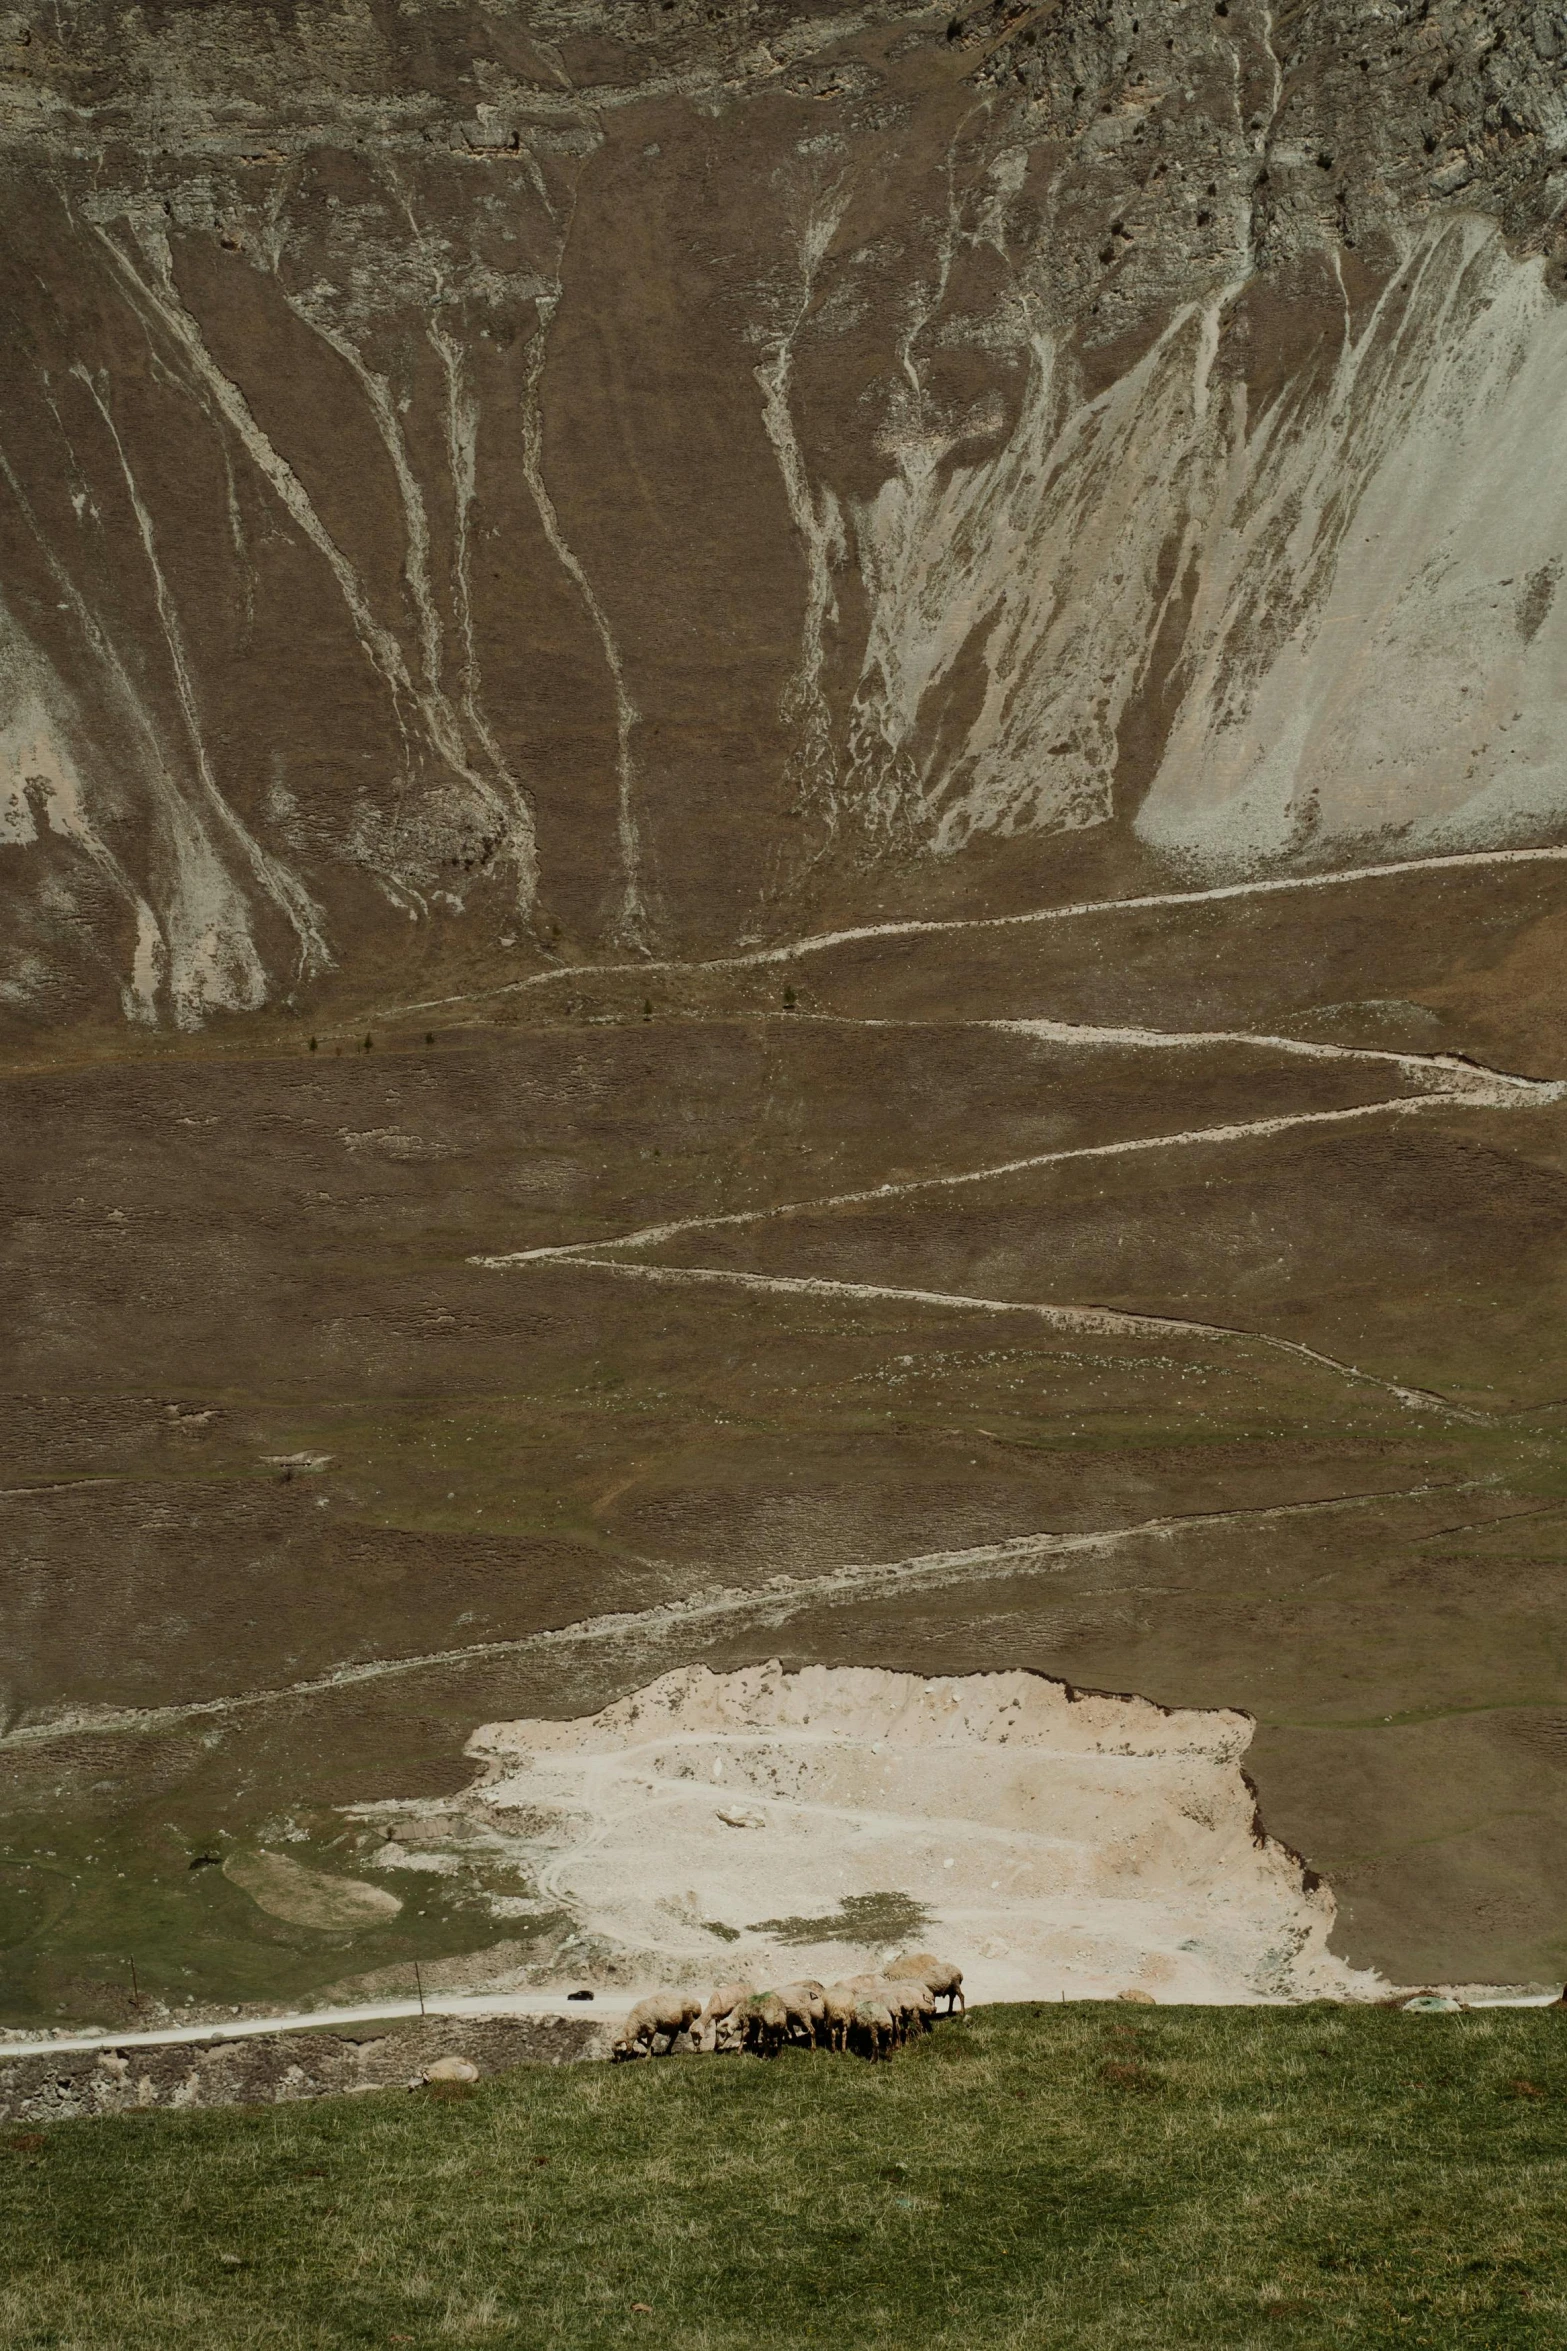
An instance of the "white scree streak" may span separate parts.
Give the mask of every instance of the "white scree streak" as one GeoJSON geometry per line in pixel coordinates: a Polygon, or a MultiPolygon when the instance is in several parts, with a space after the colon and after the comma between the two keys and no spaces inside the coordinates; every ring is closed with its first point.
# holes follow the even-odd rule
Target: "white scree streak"
{"type": "MultiPolygon", "coordinates": [[[[439,762],[487,807],[495,805],[495,788],[472,768],[455,714],[440,688],[415,682],[395,634],[376,618],[360,575],[329,532],[302,482],[262,427],[241,390],[214,360],[197,321],[182,299],[175,283],[167,238],[161,227],[138,216],[132,225],[155,275],[143,275],[104,225],[94,230],[138,316],[163,331],[179,352],[190,374],[216,405],[293,522],[326,563],[347,608],[362,651],[388,692],[401,729],[405,705],[418,714],[427,744],[439,762]]],[[[526,819],[525,805],[515,821],[526,819]]]]}
{"type": "Polygon", "coordinates": [[[650,1642],[705,1628],[755,1621],[774,1627],[805,1608],[858,1601],[881,1594],[1050,1571],[1053,1561],[1107,1554],[1124,1545],[1242,1524],[1280,1522],[1481,1491],[1486,1480],[1430,1483],[1263,1507],[1155,1518],[1116,1528],[1072,1535],[1043,1532],[970,1548],[929,1553],[885,1563],[852,1563],[812,1576],[777,1575],[760,1588],[721,1588],[631,1611],[609,1613],[511,1639],[481,1642],[450,1650],[356,1663],[281,1687],[149,1708],[76,1707],[11,1729],[0,1737],[0,1753],[100,1734],[149,1732],[332,1693],[399,1676],[581,1646],[650,1642]]]}
{"type": "MultiPolygon", "coordinates": [[[[537,884],[537,851],[531,809],[485,725],[473,727],[495,771],[494,781],[480,774],[469,759],[462,728],[443,681],[443,625],[435,603],[428,510],[389,383],[367,363],[348,334],[332,321],[319,300],[283,293],[287,308],[343,360],[361,389],[396,481],[404,528],[404,576],[416,616],[425,701],[441,720],[435,736],[449,767],[462,776],[487,820],[497,825],[519,876],[519,906],[524,913],[531,907],[537,884]]],[[[458,470],[463,451],[454,436],[461,410],[448,418],[448,449],[454,502],[460,511],[455,534],[460,563],[467,567],[467,518],[458,470]]],[[[466,631],[467,685],[462,714],[470,719],[473,706],[473,644],[465,577],[459,591],[459,608],[466,631]]],[[[449,405],[458,398],[449,382],[449,405]]]]}
{"type": "Polygon", "coordinates": [[[577,212],[577,192],[574,187],[560,238],[553,290],[537,296],[537,327],[529,345],[521,415],[522,472],[548,544],[573,585],[597,637],[611,685],[616,719],[616,816],[620,871],[620,900],[612,934],[617,945],[637,951],[646,951],[649,914],[644,884],[642,834],[637,803],[638,769],[634,737],[642,718],[628,687],[620,649],[608,615],[578,554],[568,541],[545,476],[543,384],[551,333],[563,290],[566,259],[577,212]]]}
{"type": "MultiPolygon", "coordinates": [[[[1029,372],[1016,420],[999,447],[975,456],[916,412],[887,438],[893,468],[870,499],[850,502],[868,628],[850,733],[866,817],[900,825],[940,856],[978,835],[1069,831],[1110,818],[1122,717],[1143,683],[1175,580],[1190,584],[1181,656],[1182,701],[1133,829],[1153,846],[1228,872],[1400,828],[1419,849],[1493,845],[1559,824],[1564,806],[1555,721],[1567,606],[1547,595],[1542,622],[1519,622],[1528,581],[1553,578],[1567,513],[1567,477],[1552,436],[1567,330],[1535,260],[1514,260],[1493,223],[1446,218],[1421,231],[1330,367],[1303,369],[1268,403],[1214,369],[1223,323],[1255,273],[1254,221],[1241,217],[1242,266],[1207,302],[1182,305],[1134,366],[1086,399],[1068,346],[1027,316],[1033,262],[1021,256],[1013,350],[1029,372]],[[930,720],[963,662],[979,664],[979,708],[950,742],[930,720]],[[1541,453],[1521,475],[1510,451],[1541,453]]],[[[790,504],[823,512],[833,491],[804,481],[790,504]]],[[[1252,152],[1265,153],[1271,115],[1263,110],[1252,152]]]]}
{"type": "Polygon", "coordinates": [[[522,904],[530,904],[537,891],[537,846],[531,804],[504,755],[483,700],[472,604],[471,523],[477,492],[479,402],[467,382],[461,348],[445,330],[437,312],[427,326],[427,338],[440,360],[447,387],[447,449],[454,508],[453,583],[462,656],[462,708],[465,719],[507,790],[515,812],[520,866],[523,877],[522,904]]]}
{"type": "Polygon", "coordinates": [[[113,444],[154,586],[155,601],[168,652],[180,708],[200,784],[211,809],[228,830],[262,888],[291,925],[298,941],[301,974],[313,977],[334,963],[321,926],[321,911],[297,877],[257,841],[218,786],[202,729],[195,687],[178,614],[159,556],[152,518],[139,489],[124,442],[100,386],[79,362],[70,373],[85,387],[113,444]]]}
{"type": "Polygon", "coordinates": [[[797,236],[798,294],[772,341],[769,355],[753,372],[763,396],[763,425],[778,463],[790,516],[807,554],[807,590],[797,665],[781,696],[781,716],[797,731],[796,764],[802,789],[816,800],[830,839],[838,820],[831,719],[822,683],[826,658],[825,629],[838,618],[831,573],[847,552],[840,505],[830,489],[814,492],[793,420],[790,399],[796,339],[810,312],[818,269],[830,248],[848,201],[841,188],[823,198],[812,195],[797,236]]]}
{"type": "Polygon", "coordinates": [[[1415,852],[1497,845],[1561,823],[1556,681],[1567,640],[1567,607],[1551,592],[1567,508],[1567,477],[1553,437],[1567,329],[1536,259],[1514,261],[1494,226],[1469,215],[1436,224],[1416,241],[1358,329],[1348,315],[1337,362],[1258,415],[1237,383],[1209,421],[1208,486],[1181,666],[1187,689],[1135,830],[1153,845],[1229,869],[1397,826],[1415,852]],[[1520,469],[1507,454],[1538,450],[1539,461],[1520,469]],[[1531,612],[1531,587],[1547,590],[1531,612]]]}
{"type": "Polygon", "coordinates": [[[175,780],[177,767],[154,716],[112,641],[38,522],[5,451],[0,447],[0,470],[95,663],[99,666],[132,733],[162,826],[174,878],[162,921],[90,824],[80,777],[58,765],[52,803],[65,830],[78,839],[136,907],[138,935],[129,987],[122,986],[122,1004],[129,1018],[155,1024],[158,994],[166,986],[178,1026],[196,1027],[211,1008],[252,1009],[265,1000],[266,980],[250,929],[248,907],[196,810],[175,780]]]}
{"type": "MultiPolygon", "coordinates": [[[[156,1024],[158,992],[167,974],[168,946],[152,908],[125,867],[98,832],[89,813],[90,793],[69,748],[66,732],[50,703],[58,701],[58,682],[0,604],[0,776],[26,778],[26,786],[0,787],[0,842],[24,848],[50,831],[76,843],[134,915],[137,930],[131,970],[120,989],[122,1010],[128,1022],[156,1024]]],[[[18,977],[6,982],[14,1001],[24,1001],[25,981],[18,977]]],[[[4,452],[0,449],[0,479],[13,482],[4,452]]]]}

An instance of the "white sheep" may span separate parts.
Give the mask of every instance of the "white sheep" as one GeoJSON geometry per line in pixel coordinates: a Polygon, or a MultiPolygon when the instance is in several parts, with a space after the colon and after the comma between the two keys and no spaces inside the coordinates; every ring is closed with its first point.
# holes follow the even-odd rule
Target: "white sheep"
{"type": "Polygon", "coordinates": [[[826,2013],[824,1987],[812,1980],[794,1982],[777,1988],[777,1995],[788,2011],[791,2033],[797,2029],[810,2046],[815,2046],[819,2027],[825,2020],[826,2013]]]}
{"type": "Polygon", "coordinates": [[[651,2055],[653,2042],[662,2035],[670,2046],[700,2014],[701,2002],[683,1992],[661,1991],[645,1998],[633,2007],[613,2045],[612,2054],[621,2060],[651,2055]]]}
{"type": "Polygon", "coordinates": [[[905,2035],[905,2008],[902,1987],[881,1974],[873,1972],[847,1978],[845,1987],[861,2005],[868,2003],[885,2013],[887,2034],[892,2045],[900,2045],[905,2035]]]}
{"type": "Polygon", "coordinates": [[[839,1983],[824,1988],[824,2021],[827,2047],[834,2053],[846,2050],[850,2030],[854,2022],[858,1995],[846,1984],[839,1983]]]}
{"type": "Polygon", "coordinates": [[[935,1996],[923,1980],[912,1977],[889,1977],[882,1998],[900,2017],[905,2032],[925,2030],[935,2013],[935,1996]]]}
{"type": "Polygon", "coordinates": [[[635,2008],[616,2047],[616,2055],[639,2056],[669,2045],[699,2015],[691,2037],[702,2050],[745,2049],[771,2057],[791,2038],[841,2053],[853,2043],[878,2058],[927,2027],[937,2011],[938,1995],[946,1998],[948,2014],[963,2001],[961,1970],[929,1953],[901,1954],[885,1971],[859,1974],[828,1987],[809,1978],[759,1992],[742,1979],[719,1985],[703,2006],[683,1994],[662,1993],[635,2008]]]}
{"type": "Polygon", "coordinates": [[[923,1982],[935,1997],[945,1996],[949,2015],[957,2007],[966,2005],[962,1989],[963,1973],[960,1968],[928,1952],[904,1953],[893,1960],[884,1971],[888,1977],[911,1977],[923,1982]]]}
{"type": "Polygon", "coordinates": [[[869,2055],[874,2059],[885,2055],[896,2039],[896,2026],[891,2012],[882,2000],[863,1992],[856,1999],[853,2022],[854,2028],[867,2045],[869,2055]]]}
{"type": "Polygon", "coordinates": [[[761,2056],[775,2056],[788,2037],[791,2012],[777,1992],[765,1991],[753,1995],[742,2005],[740,2013],[745,2029],[745,2045],[761,2056]]]}
{"type": "Polygon", "coordinates": [[[701,2012],[698,2034],[698,2045],[705,2052],[711,2053],[717,2049],[721,2029],[753,1994],[755,1987],[748,1981],[736,1980],[716,1987],[701,2012]]]}

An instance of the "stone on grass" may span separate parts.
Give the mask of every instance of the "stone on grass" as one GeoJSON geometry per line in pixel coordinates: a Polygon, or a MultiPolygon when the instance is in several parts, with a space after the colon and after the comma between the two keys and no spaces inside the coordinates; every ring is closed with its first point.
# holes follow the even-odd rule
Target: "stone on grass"
{"type": "Polygon", "coordinates": [[[426,2083],[442,2082],[476,2082],[480,2079],[479,2069],[469,2060],[460,2056],[449,2055],[436,2060],[424,2070],[423,2078],[426,2083]]]}

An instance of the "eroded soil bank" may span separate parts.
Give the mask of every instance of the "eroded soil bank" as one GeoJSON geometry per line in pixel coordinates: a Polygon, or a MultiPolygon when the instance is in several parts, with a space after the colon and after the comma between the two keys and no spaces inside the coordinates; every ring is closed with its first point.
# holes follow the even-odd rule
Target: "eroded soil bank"
{"type": "Polygon", "coordinates": [[[426,2070],[448,2056],[466,2059],[483,2079],[522,2063],[558,2064],[607,2055],[612,2025],[592,2018],[469,2018],[445,2016],[407,2022],[372,2022],[339,2031],[293,2031],[238,2040],[87,2050],[61,2047],[0,2059],[0,2122],[31,2127],[83,2117],[152,2110],[280,2103],[367,2091],[421,2086],[426,2070]]]}

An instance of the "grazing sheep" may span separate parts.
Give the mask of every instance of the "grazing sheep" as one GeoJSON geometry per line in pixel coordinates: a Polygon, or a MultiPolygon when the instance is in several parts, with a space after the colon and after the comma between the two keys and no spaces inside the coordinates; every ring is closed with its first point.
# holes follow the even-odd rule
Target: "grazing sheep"
{"type": "Polygon", "coordinates": [[[961,1969],[928,1952],[904,1953],[891,1962],[885,1972],[888,1977],[912,1977],[924,1982],[935,1997],[946,1996],[949,2015],[958,2006],[967,2007],[962,1990],[963,1974],[961,1969]]]}
{"type": "Polygon", "coordinates": [[[880,1974],[866,1973],[847,1979],[844,1987],[861,2006],[867,2004],[884,2012],[886,2022],[884,2028],[891,2046],[900,2046],[906,2036],[905,1987],[880,1974]]]}
{"type": "Polygon", "coordinates": [[[633,2011],[614,2053],[623,2056],[657,2055],[679,2038],[699,2013],[691,2040],[704,2051],[741,2049],[772,2057],[791,2039],[840,2053],[854,2046],[874,2058],[884,2057],[910,2037],[926,2029],[937,2010],[937,1995],[946,1997],[949,2014],[962,1999],[962,1971],[928,1953],[904,1954],[883,1973],[866,1972],[827,1987],[814,1980],[802,1980],[759,1992],[741,1980],[717,1986],[704,2006],[680,1994],[658,1994],[633,2011]]]}
{"type": "Polygon", "coordinates": [[[754,1986],[747,1981],[738,1980],[716,1987],[701,2013],[697,2042],[701,2049],[710,2053],[717,2048],[721,2028],[754,1993],[754,1986]]]}
{"type": "Polygon", "coordinates": [[[664,2039],[666,2051],[700,2014],[701,2002],[681,1992],[662,1991],[649,1996],[633,2007],[613,2045],[612,2054],[619,2059],[639,2058],[654,2053],[654,2044],[660,2038],[664,2039]]]}
{"type": "Polygon", "coordinates": [[[705,2039],[699,2045],[711,2053],[729,2054],[743,2052],[748,2044],[748,2021],[743,2003],[727,2015],[717,2020],[710,2045],[705,2039]]]}
{"type": "Polygon", "coordinates": [[[858,1996],[848,1985],[840,1983],[827,1987],[824,1993],[824,2018],[826,2045],[834,2053],[846,2051],[850,2029],[854,2021],[858,1996]]]}
{"type": "Polygon", "coordinates": [[[895,2026],[892,2014],[883,2002],[867,1994],[861,1994],[856,2001],[853,2024],[856,2035],[865,2045],[870,2058],[875,2059],[886,2056],[895,2039],[895,2026]]]}
{"type": "Polygon", "coordinates": [[[816,2045],[818,2027],[824,2021],[826,2012],[823,1987],[814,1981],[799,1981],[779,1987],[776,1995],[783,2003],[788,2013],[791,2034],[797,2029],[811,2047],[816,2045]]]}
{"type": "Polygon", "coordinates": [[[826,1988],[818,1979],[804,1979],[801,1987],[810,1998],[813,2027],[813,2040],[825,2023],[826,2007],[826,1988]]]}
{"type": "Polygon", "coordinates": [[[921,1979],[904,1977],[888,1979],[882,1998],[900,2019],[905,2033],[924,2031],[935,2014],[935,1996],[921,1979]]]}
{"type": "Polygon", "coordinates": [[[767,1991],[752,1995],[744,2004],[741,2013],[745,2029],[745,2046],[761,2056],[775,2056],[789,2035],[790,2011],[776,1992],[767,1991]]]}

